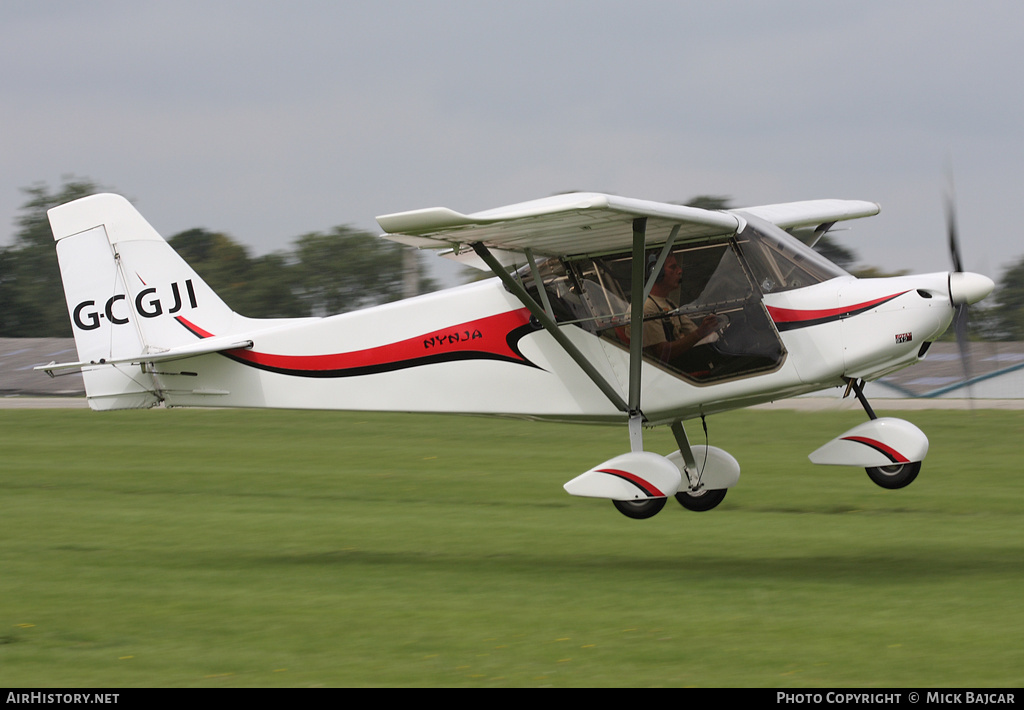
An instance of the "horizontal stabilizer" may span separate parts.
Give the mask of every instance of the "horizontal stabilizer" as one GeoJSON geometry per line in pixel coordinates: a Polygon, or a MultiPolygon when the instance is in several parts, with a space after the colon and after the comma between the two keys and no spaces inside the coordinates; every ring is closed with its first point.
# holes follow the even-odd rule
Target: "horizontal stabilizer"
{"type": "Polygon", "coordinates": [[[133,356],[66,363],[53,363],[37,366],[33,369],[44,371],[52,376],[55,371],[77,369],[93,366],[144,363],[177,360],[193,357],[201,355],[239,349],[249,349],[253,347],[253,340],[240,340],[235,337],[228,338],[211,338],[202,340],[195,343],[133,356]]]}

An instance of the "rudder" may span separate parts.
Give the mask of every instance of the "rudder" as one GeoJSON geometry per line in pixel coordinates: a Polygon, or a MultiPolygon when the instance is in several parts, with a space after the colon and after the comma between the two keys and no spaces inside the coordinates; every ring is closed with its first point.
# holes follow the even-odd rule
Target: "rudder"
{"type": "MultiPolygon", "coordinates": [[[[164,351],[197,340],[187,326],[197,321],[210,331],[223,334],[235,332],[245,320],[233,312],[123,196],[109,194],[96,194],[50,209],[48,215],[56,243],[59,264],[79,358],[83,362],[120,359],[164,351]]],[[[83,367],[87,394],[92,409],[115,409],[149,407],[160,402],[159,390],[152,375],[137,365],[83,367]]]]}

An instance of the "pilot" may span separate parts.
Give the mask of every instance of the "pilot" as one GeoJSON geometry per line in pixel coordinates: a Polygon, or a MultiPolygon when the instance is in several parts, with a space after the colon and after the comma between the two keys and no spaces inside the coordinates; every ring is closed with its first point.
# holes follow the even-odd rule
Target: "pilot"
{"type": "MultiPolygon", "coordinates": [[[[674,364],[719,327],[719,320],[715,314],[706,315],[699,325],[685,315],[657,316],[674,311],[679,307],[668,298],[681,284],[683,272],[675,254],[669,254],[657,279],[644,305],[644,349],[650,355],[664,362],[674,364]]],[[[653,267],[657,259],[657,255],[651,255],[647,266],[653,267]]]]}

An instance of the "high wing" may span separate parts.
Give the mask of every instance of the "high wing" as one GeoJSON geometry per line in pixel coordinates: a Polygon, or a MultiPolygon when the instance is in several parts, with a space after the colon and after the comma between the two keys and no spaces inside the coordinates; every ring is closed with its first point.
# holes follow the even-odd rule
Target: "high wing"
{"type": "Polygon", "coordinates": [[[389,239],[422,248],[450,248],[458,252],[471,243],[481,243],[490,249],[518,252],[528,249],[541,256],[559,256],[604,253],[631,249],[632,244],[632,222],[638,218],[647,218],[646,243],[651,246],[664,243],[675,225],[679,225],[678,242],[735,234],[746,222],[738,215],[683,206],[594,193],[569,193],[466,215],[446,208],[431,208],[381,216],[376,219],[389,239]]]}
{"type": "Polygon", "coordinates": [[[836,222],[876,215],[880,210],[880,206],[873,202],[848,200],[824,199],[816,200],[765,205],[735,210],[730,210],[742,214],[750,214],[775,224],[812,248],[818,240],[831,229],[836,222]]]}
{"type": "Polygon", "coordinates": [[[818,200],[767,205],[728,211],[717,211],[597,193],[569,193],[469,214],[464,214],[442,207],[396,213],[377,217],[385,238],[425,249],[449,249],[457,256],[473,243],[481,243],[494,252],[523,252],[528,249],[538,256],[568,256],[605,253],[628,250],[633,246],[632,225],[637,218],[646,218],[645,244],[649,247],[665,243],[676,229],[674,241],[679,243],[735,234],[745,226],[744,213],[748,213],[787,229],[807,228],[877,214],[880,208],[873,202],[842,200],[818,200]]]}
{"type": "Polygon", "coordinates": [[[770,222],[783,229],[789,229],[805,227],[812,227],[825,223],[841,221],[877,215],[881,207],[875,202],[852,200],[822,199],[816,200],[774,204],[730,210],[731,212],[748,213],[770,222]]]}

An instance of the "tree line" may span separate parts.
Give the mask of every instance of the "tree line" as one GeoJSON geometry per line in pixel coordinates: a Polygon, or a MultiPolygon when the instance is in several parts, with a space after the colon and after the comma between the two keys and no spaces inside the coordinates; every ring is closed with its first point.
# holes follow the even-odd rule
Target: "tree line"
{"type": "MultiPolygon", "coordinates": [[[[235,311],[252,318],[319,316],[340,313],[399,299],[407,295],[403,257],[409,248],[342,224],[323,232],[315,232],[296,237],[290,249],[257,256],[228,235],[203,228],[190,229],[167,238],[169,243],[235,311]]],[[[52,235],[46,214],[50,208],[103,190],[92,179],[71,177],[54,190],[41,183],[23,189],[27,199],[20,209],[12,246],[0,248],[0,337],[68,337],[72,335],[52,235]]],[[[991,297],[971,310],[971,337],[985,340],[1024,340],[1024,256],[1006,270],[991,297]]],[[[814,248],[839,266],[862,278],[888,275],[873,267],[859,265],[856,253],[825,236],[814,248]]],[[[729,209],[729,197],[701,195],[684,204],[709,209],[729,209]]],[[[414,290],[421,293],[435,289],[436,284],[416,272],[414,290]]]]}
{"type": "MultiPolygon", "coordinates": [[[[409,247],[381,239],[377,235],[340,225],[325,231],[301,235],[293,241],[290,249],[253,257],[248,248],[223,233],[196,227],[168,237],[169,243],[232,309],[248,317],[259,318],[318,316],[339,313],[402,298],[406,293],[403,259],[409,247]]],[[[90,179],[68,178],[54,191],[43,183],[22,189],[27,198],[20,210],[12,245],[0,249],[0,337],[71,337],[72,333],[52,235],[46,213],[52,207],[104,190],[90,179]]],[[[435,284],[417,270],[415,291],[424,292],[435,289],[435,284]]]]}

